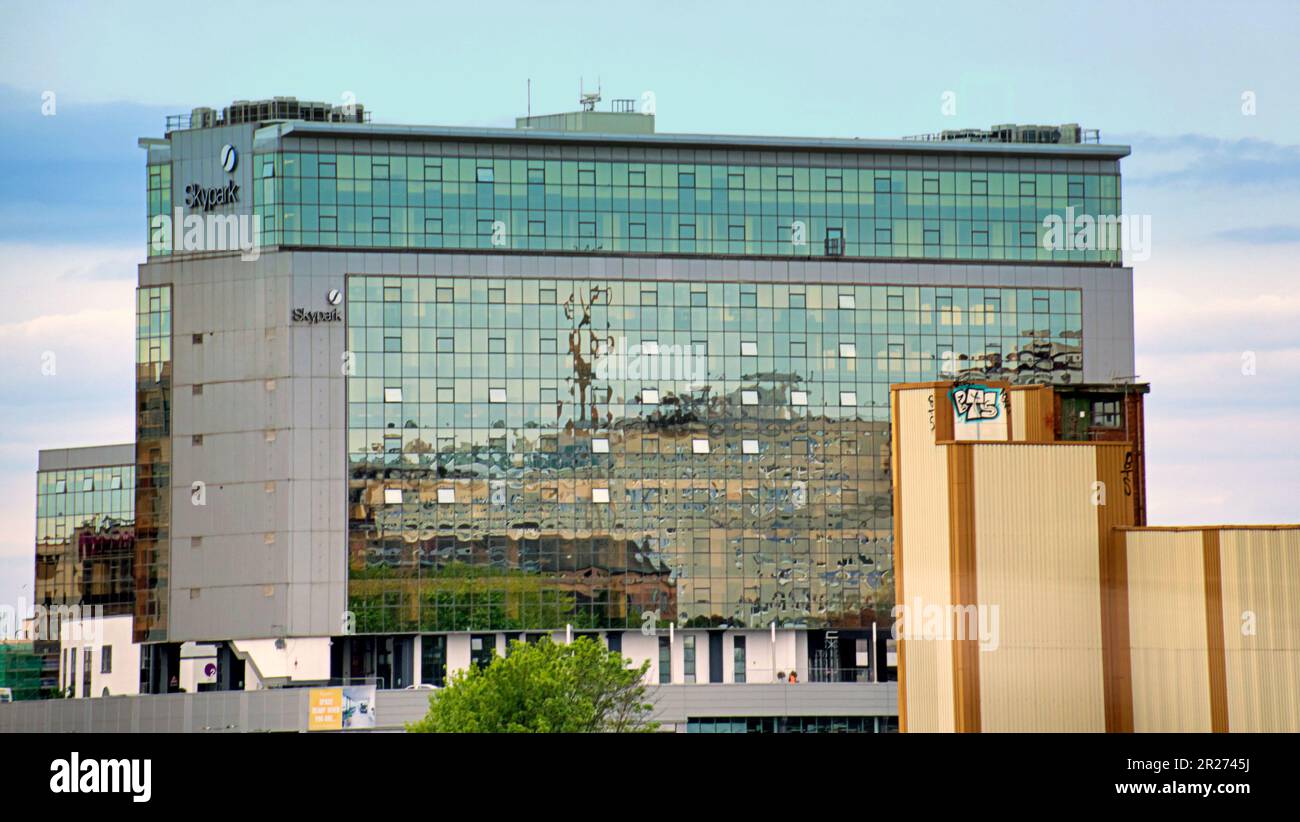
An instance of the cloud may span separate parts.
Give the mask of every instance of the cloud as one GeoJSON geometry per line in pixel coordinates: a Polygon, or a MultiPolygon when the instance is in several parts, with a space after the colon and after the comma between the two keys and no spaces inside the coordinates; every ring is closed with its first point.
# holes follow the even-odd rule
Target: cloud
{"type": "Polygon", "coordinates": [[[1300,242],[1300,225],[1269,225],[1265,226],[1246,227],[1226,230],[1217,233],[1217,237],[1228,242],[1253,245],[1268,244],[1286,244],[1300,242]]]}
{"type": "Polygon", "coordinates": [[[1300,341],[1300,293],[1251,293],[1248,276],[1220,278],[1212,286],[1200,283],[1180,289],[1145,287],[1135,287],[1135,329],[1139,354],[1149,355],[1171,353],[1183,354],[1230,353],[1239,358],[1243,351],[1277,351],[1295,347],[1300,341]]]}
{"type": "Polygon", "coordinates": [[[1134,158],[1141,158],[1140,162],[1129,161],[1124,165],[1124,187],[1191,189],[1201,187],[1216,187],[1293,190],[1300,181],[1300,146],[1250,138],[1240,139],[1222,139],[1197,133],[1165,137],[1146,135],[1125,136],[1122,141],[1132,145],[1134,158]]]}

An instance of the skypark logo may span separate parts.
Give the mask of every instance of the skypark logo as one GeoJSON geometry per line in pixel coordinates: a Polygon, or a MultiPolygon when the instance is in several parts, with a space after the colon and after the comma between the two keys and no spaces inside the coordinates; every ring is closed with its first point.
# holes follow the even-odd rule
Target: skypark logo
{"type": "Polygon", "coordinates": [[[73,751],[68,759],[55,759],[51,764],[50,791],[55,794],[70,793],[112,793],[131,794],[133,802],[143,803],[151,800],[151,759],[91,759],[81,760],[78,752],[73,751]]]}

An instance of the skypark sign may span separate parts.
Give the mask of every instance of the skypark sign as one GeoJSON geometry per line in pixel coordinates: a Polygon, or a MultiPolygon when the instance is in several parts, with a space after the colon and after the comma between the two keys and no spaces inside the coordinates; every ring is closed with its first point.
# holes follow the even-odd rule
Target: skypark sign
{"type": "Polygon", "coordinates": [[[231,180],[223,186],[205,187],[197,183],[193,183],[185,187],[185,207],[191,209],[200,209],[204,211],[209,211],[217,207],[238,202],[240,186],[231,180]]]}

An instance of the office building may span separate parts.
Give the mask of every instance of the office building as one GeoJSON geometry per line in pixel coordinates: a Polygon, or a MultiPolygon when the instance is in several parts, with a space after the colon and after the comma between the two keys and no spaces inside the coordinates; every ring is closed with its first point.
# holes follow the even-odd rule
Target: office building
{"type": "Polygon", "coordinates": [[[793,670],[801,681],[873,684],[895,678],[889,629],[894,602],[889,385],[957,375],[1026,384],[1107,384],[1133,375],[1132,276],[1116,246],[1059,248],[1044,241],[1049,215],[1081,214],[1105,224],[1121,214],[1120,161],[1129,152],[1081,129],[1001,128],[966,139],[866,140],[655,133],[653,117],[620,100],[611,111],[521,118],[516,129],[378,125],[362,107],[331,107],[279,98],[172,118],[163,137],[145,138],[149,256],[139,270],[133,627],[147,692],[170,689],[185,642],[216,645],[219,669],[247,661],[252,681],[375,680],[390,688],[436,682],[520,638],[592,634],[650,668],[653,683],[774,683],[793,670]]]}

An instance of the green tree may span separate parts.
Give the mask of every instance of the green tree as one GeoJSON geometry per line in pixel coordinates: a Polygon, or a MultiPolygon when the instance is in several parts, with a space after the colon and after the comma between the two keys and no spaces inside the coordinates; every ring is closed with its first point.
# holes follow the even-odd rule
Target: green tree
{"type": "Polygon", "coordinates": [[[610,651],[593,638],[582,637],[567,645],[558,645],[545,638],[535,644],[513,641],[505,658],[494,657],[488,667],[472,667],[455,675],[446,687],[431,695],[429,712],[424,719],[406,726],[409,732],[432,733],[547,733],[640,732],[657,730],[657,724],[647,720],[652,706],[645,702],[643,677],[650,663],[634,668],[618,651],[610,651]]]}

